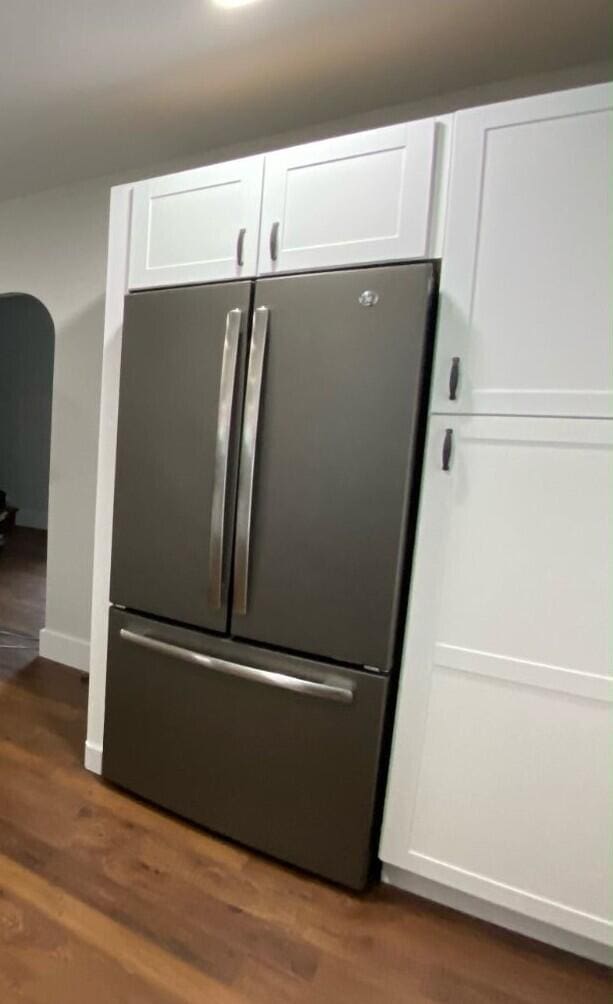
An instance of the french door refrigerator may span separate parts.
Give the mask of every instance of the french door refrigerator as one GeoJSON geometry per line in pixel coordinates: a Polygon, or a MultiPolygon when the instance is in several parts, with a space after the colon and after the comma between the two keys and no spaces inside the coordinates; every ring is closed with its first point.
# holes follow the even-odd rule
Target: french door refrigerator
{"type": "Polygon", "coordinates": [[[401,645],[424,402],[429,376],[436,265],[422,262],[133,293],[126,297],[121,369],[103,773],[108,779],[211,830],[348,886],[361,889],[369,878],[377,830],[394,684],[401,645]]]}

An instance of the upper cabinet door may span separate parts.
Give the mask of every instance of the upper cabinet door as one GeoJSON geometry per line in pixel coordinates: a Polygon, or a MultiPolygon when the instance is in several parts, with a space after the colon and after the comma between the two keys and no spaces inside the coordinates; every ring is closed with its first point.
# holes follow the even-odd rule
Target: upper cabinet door
{"type": "Polygon", "coordinates": [[[398,125],[286,149],[267,155],[259,261],[260,274],[421,257],[428,256],[436,124],[431,119],[410,124],[398,125]]]}
{"type": "Polygon", "coordinates": [[[136,289],[197,283],[254,276],[256,272],[264,157],[255,156],[145,181],[135,186],[133,206],[129,288],[136,289]]]}
{"type": "Polygon", "coordinates": [[[452,161],[446,235],[441,282],[440,320],[432,406],[434,411],[567,416],[604,416],[612,414],[608,334],[607,145],[611,121],[611,93],[608,86],[598,86],[474,109],[457,115],[452,161]]]}

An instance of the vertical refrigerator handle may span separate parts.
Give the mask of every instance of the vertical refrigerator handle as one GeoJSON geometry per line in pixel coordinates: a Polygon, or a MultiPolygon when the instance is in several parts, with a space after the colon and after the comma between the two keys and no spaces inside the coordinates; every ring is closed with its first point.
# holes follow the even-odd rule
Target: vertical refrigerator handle
{"type": "Polygon", "coordinates": [[[247,614],[250,543],[257,438],[265,354],[268,330],[269,311],[267,307],[258,307],[255,311],[248,367],[241,448],[237,509],[234,577],[234,613],[247,614]]]}
{"type": "Polygon", "coordinates": [[[231,431],[232,425],[239,342],[242,316],[242,311],[236,308],[229,311],[227,315],[220,381],[211,519],[209,553],[209,581],[208,600],[211,608],[220,609],[222,605],[224,544],[225,534],[225,518],[231,431]]]}

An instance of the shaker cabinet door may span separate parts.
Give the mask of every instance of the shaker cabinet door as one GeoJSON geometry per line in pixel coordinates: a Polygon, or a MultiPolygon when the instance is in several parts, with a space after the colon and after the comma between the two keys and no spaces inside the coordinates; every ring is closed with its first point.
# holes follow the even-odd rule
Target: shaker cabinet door
{"type": "Polygon", "coordinates": [[[267,155],[259,261],[259,274],[312,269],[362,263],[423,257],[429,255],[429,229],[435,144],[435,121],[425,120],[414,123],[398,125],[281,150],[267,155]]]}
{"type": "Polygon", "coordinates": [[[255,276],[256,270],[264,157],[255,156],[149,180],[135,186],[133,200],[131,253],[129,283],[131,289],[172,286],[255,276]]]}
{"type": "Polygon", "coordinates": [[[608,199],[608,140],[612,123],[610,89],[604,85],[484,107],[458,113],[456,118],[441,285],[437,357],[432,409],[446,412],[600,417],[613,414],[613,398],[609,360],[607,203],[608,199]]]}
{"type": "Polygon", "coordinates": [[[610,493],[608,474],[613,446],[611,422],[541,418],[435,416],[430,423],[411,598],[380,857],[387,863],[584,936],[606,942],[612,931],[608,894],[608,755],[613,689],[608,667],[607,540],[610,493]]]}

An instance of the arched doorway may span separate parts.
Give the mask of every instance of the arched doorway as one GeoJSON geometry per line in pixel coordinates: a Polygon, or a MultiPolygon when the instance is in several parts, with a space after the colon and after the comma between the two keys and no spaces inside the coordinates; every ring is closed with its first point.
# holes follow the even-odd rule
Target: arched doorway
{"type": "Polygon", "coordinates": [[[46,551],[54,348],[54,325],[50,313],[41,301],[28,294],[16,293],[0,295],[0,643],[2,647],[37,648],[39,631],[44,626],[46,577],[46,551]]]}

